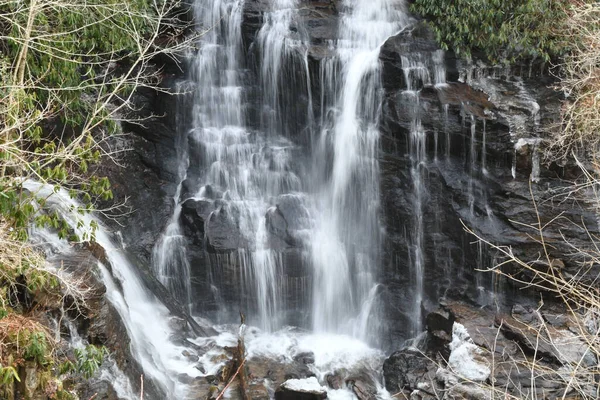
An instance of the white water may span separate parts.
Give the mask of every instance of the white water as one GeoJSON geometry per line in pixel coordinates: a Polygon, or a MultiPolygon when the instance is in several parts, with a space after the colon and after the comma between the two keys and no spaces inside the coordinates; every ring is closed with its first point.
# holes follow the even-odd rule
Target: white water
{"type": "Polygon", "coordinates": [[[313,329],[317,332],[351,333],[364,340],[375,333],[374,319],[369,323],[357,324],[353,321],[358,314],[363,321],[369,317],[362,310],[373,312],[373,292],[379,260],[381,234],[379,224],[379,168],[377,159],[379,148],[378,115],[381,99],[379,49],[386,39],[401,30],[408,22],[402,1],[385,0],[367,1],[348,0],[344,2],[339,31],[336,60],[322,62],[322,85],[337,96],[323,99],[323,112],[333,111],[333,117],[323,122],[319,144],[314,155],[316,165],[329,166],[319,160],[332,158],[331,170],[319,171],[317,176],[326,178],[317,189],[316,198],[317,210],[315,231],[311,241],[311,261],[314,271],[313,300],[313,329]]]}
{"type": "MultiPolygon", "coordinates": [[[[95,236],[96,242],[105,250],[110,268],[98,262],[102,280],[106,288],[106,296],[120,315],[130,340],[130,349],[134,357],[141,365],[147,377],[159,385],[164,392],[172,394],[174,398],[183,398],[187,388],[178,382],[174,371],[194,377],[201,374],[182,354],[184,348],[173,343],[171,337],[175,333],[169,325],[170,315],[165,306],[151,293],[145,288],[136,271],[120,248],[114,246],[113,241],[100,221],[89,214],[80,215],[76,210],[83,205],[70,198],[67,192],[62,190],[55,191],[53,186],[27,181],[23,186],[38,197],[45,199],[45,207],[56,211],[81,238],[88,233],[93,220],[98,226],[95,236]]],[[[55,237],[45,242],[58,242],[62,252],[69,251],[67,241],[57,240],[57,236],[44,233],[44,237],[55,237]]]]}
{"type": "Polygon", "coordinates": [[[303,84],[303,77],[306,71],[303,58],[306,36],[302,31],[302,27],[295,24],[295,20],[298,14],[299,2],[295,0],[272,0],[270,10],[263,15],[264,23],[257,36],[257,42],[260,52],[260,74],[262,98],[261,129],[267,136],[278,135],[289,136],[286,121],[291,116],[289,107],[294,105],[294,99],[289,99],[288,94],[294,93],[290,86],[299,86],[303,84]]]}
{"type": "MultiPolygon", "coordinates": [[[[251,327],[246,330],[245,339],[248,360],[264,357],[273,360],[277,360],[282,364],[291,363],[296,355],[309,352],[314,354],[314,363],[309,364],[309,368],[315,375],[319,383],[326,387],[329,399],[355,399],[354,394],[347,388],[336,390],[327,387],[326,378],[328,374],[338,373],[344,378],[364,373],[371,376],[377,385],[377,399],[382,400],[392,399],[390,395],[379,383],[382,379],[378,372],[386,355],[381,351],[370,347],[362,341],[347,335],[306,333],[290,327],[269,333],[251,327]]],[[[204,346],[212,342],[217,343],[219,348],[237,345],[237,327],[223,326],[217,326],[218,336],[193,340],[198,346],[204,346]]],[[[219,354],[219,350],[215,348],[200,359],[205,371],[217,371],[219,364],[214,362],[215,355],[219,354]]]]}
{"type": "Polygon", "coordinates": [[[181,206],[178,202],[182,187],[180,183],[178,187],[174,198],[175,206],[174,212],[164,232],[153,250],[152,259],[157,278],[174,296],[191,310],[191,290],[190,265],[187,256],[184,237],[179,223],[179,219],[181,212],[181,206]]]}

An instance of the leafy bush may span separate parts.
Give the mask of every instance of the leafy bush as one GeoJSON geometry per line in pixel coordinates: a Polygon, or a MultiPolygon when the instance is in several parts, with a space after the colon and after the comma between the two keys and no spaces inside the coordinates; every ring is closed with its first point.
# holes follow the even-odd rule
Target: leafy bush
{"type": "MultiPolygon", "coordinates": [[[[16,372],[23,363],[34,363],[49,376],[56,372],[51,368],[62,360],[55,352],[53,338],[34,313],[25,317],[19,314],[22,305],[42,291],[71,295],[80,290],[74,278],[48,269],[42,255],[28,243],[28,228],[35,224],[52,228],[63,238],[73,241],[92,240],[96,226],[92,224],[86,237],[76,237],[74,229],[55,212],[43,208],[49,196],[29,192],[23,188],[23,181],[34,180],[47,187],[68,191],[71,197],[80,199],[84,204],[71,212],[83,214],[92,210],[97,202],[113,198],[107,177],[97,176],[91,166],[104,158],[110,161],[115,155],[106,143],[110,136],[117,131],[119,121],[131,114],[133,93],[138,86],[159,89],[162,72],[153,64],[159,55],[173,56],[196,42],[194,37],[183,34],[189,26],[180,17],[180,0],[5,0],[0,2],[0,140],[0,364],[0,381],[9,383],[0,387],[0,393],[18,378],[16,372]]],[[[105,351],[91,347],[76,355],[73,372],[90,377],[100,364],[105,351]]],[[[71,398],[70,394],[57,386],[53,392],[57,398],[71,398]]]]}
{"type": "Polygon", "coordinates": [[[469,57],[473,51],[481,51],[492,61],[513,60],[524,57],[537,57],[548,61],[551,57],[564,51],[565,44],[561,35],[561,23],[566,19],[565,6],[570,2],[566,0],[416,0],[411,7],[412,11],[426,18],[433,29],[439,42],[444,49],[452,49],[457,53],[469,57]]]}
{"type": "Polygon", "coordinates": [[[75,361],[68,360],[61,364],[59,369],[61,374],[66,374],[73,373],[82,374],[87,379],[93,376],[95,372],[99,369],[104,359],[109,354],[106,348],[102,346],[89,345],[84,348],[75,349],[75,361]]]}

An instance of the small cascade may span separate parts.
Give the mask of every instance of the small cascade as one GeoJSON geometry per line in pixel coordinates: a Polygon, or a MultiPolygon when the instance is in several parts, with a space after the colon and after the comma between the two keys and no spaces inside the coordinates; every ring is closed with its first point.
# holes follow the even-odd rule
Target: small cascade
{"type": "Polygon", "coordinates": [[[446,162],[450,162],[451,146],[451,140],[450,131],[448,127],[449,125],[449,104],[444,104],[443,106],[444,118],[444,126],[446,142],[446,162]]]}
{"type": "Polygon", "coordinates": [[[469,212],[471,216],[475,215],[475,197],[474,188],[477,171],[477,160],[476,137],[476,120],[475,116],[471,114],[470,119],[471,122],[470,127],[470,145],[469,150],[470,158],[469,169],[470,169],[468,185],[468,200],[469,212]]]}
{"type": "MultiPolygon", "coordinates": [[[[411,167],[410,171],[413,184],[412,204],[413,212],[413,218],[410,249],[412,271],[411,273],[415,280],[413,313],[413,334],[417,335],[421,331],[422,317],[421,312],[424,288],[424,265],[425,261],[424,248],[425,244],[424,211],[424,204],[426,193],[425,181],[426,177],[426,164],[427,160],[426,147],[426,133],[422,127],[417,111],[410,134],[410,157],[411,167]]],[[[418,97],[416,103],[416,109],[418,106],[418,97]]]]}
{"type": "Polygon", "coordinates": [[[514,144],[514,152],[512,166],[512,175],[514,180],[516,177],[518,159],[523,156],[527,159],[526,163],[530,164],[531,170],[529,178],[533,183],[538,183],[540,179],[540,151],[539,147],[542,140],[538,138],[521,138],[514,144]]]}
{"type": "Polygon", "coordinates": [[[487,163],[487,121],[484,117],[483,122],[482,142],[481,161],[481,167],[483,175],[487,177],[488,176],[487,163]]]}
{"type": "MultiPolygon", "coordinates": [[[[436,128],[431,132],[426,131],[422,123],[420,96],[422,87],[434,87],[440,90],[447,85],[443,50],[431,52],[418,52],[401,55],[401,64],[404,77],[405,89],[401,92],[399,101],[406,104],[411,122],[407,149],[412,187],[409,198],[411,206],[411,219],[408,233],[410,276],[413,284],[410,311],[412,324],[411,329],[414,336],[418,335],[422,329],[422,305],[425,295],[425,282],[426,248],[433,246],[426,241],[433,240],[434,253],[430,257],[441,263],[445,262],[443,251],[436,242],[435,232],[427,232],[425,227],[426,207],[429,201],[428,194],[428,169],[430,161],[439,166],[440,160],[438,153],[440,145],[440,133],[436,128]],[[428,157],[428,148],[433,144],[433,158],[428,157]]],[[[444,116],[445,162],[450,162],[450,134],[448,128],[448,118],[449,104],[445,104],[443,108],[444,116]]],[[[434,221],[434,230],[438,226],[440,217],[436,210],[434,221]]]]}
{"type": "MultiPolygon", "coordinates": [[[[102,367],[101,365],[99,380],[106,382],[111,385],[111,386],[116,393],[119,399],[129,400],[133,400],[137,398],[137,393],[134,392],[130,380],[117,365],[115,361],[111,358],[106,359],[108,360],[104,360],[102,367]]],[[[69,333],[71,347],[77,349],[84,349],[87,343],[79,334],[73,322],[67,319],[66,323],[69,333]]]]}
{"type": "MultiPolygon", "coordinates": [[[[203,121],[209,126],[222,124],[241,123],[242,113],[240,104],[241,90],[236,85],[236,70],[240,48],[241,35],[240,31],[241,13],[241,2],[236,0],[228,1],[214,2],[208,1],[195,3],[195,12],[202,29],[206,30],[202,37],[202,45],[192,71],[196,77],[195,96],[202,100],[194,102],[194,124],[203,121]],[[218,29],[214,29],[214,24],[219,21],[224,25],[224,32],[231,33],[223,37],[218,29]],[[222,113],[215,116],[214,107],[221,104],[222,113]],[[234,39],[230,40],[231,35],[234,39]]],[[[191,311],[192,307],[191,268],[186,249],[186,243],[179,220],[182,212],[182,197],[190,197],[189,188],[194,183],[186,182],[187,170],[190,164],[187,132],[180,132],[177,150],[179,161],[179,183],[174,198],[174,211],[163,233],[154,247],[152,257],[153,267],[157,277],[166,288],[191,311]],[[183,193],[184,183],[188,184],[187,191],[183,193]]]]}
{"type": "Polygon", "coordinates": [[[179,223],[179,219],[181,214],[181,203],[178,202],[183,184],[179,183],[174,199],[175,207],[174,212],[164,232],[159,239],[153,250],[152,259],[156,276],[163,285],[184,305],[191,311],[192,304],[191,295],[191,285],[190,266],[185,245],[185,239],[179,223]]]}
{"type": "MultiPolygon", "coordinates": [[[[44,185],[28,180],[23,186],[38,197],[45,199],[45,207],[57,212],[70,226],[79,237],[89,235],[89,227],[94,224],[98,226],[95,235],[95,241],[105,250],[110,268],[98,262],[103,284],[105,285],[107,298],[118,312],[125,327],[130,341],[130,349],[134,357],[141,365],[147,377],[159,386],[164,393],[173,394],[174,398],[184,398],[187,388],[179,382],[173,371],[195,377],[201,375],[193,363],[181,354],[186,349],[174,343],[172,339],[175,333],[169,324],[170,314],[166,307],[146,288],[138,276],[135,268],[121,249],[115,246],[113,241],[101,222],[89,214],[81,215],[75,211],[82,206],[75,200],[71,199],[65,189],[56,191],[52,185],[44,185]]],[[[56,243],[61,242],[60,251],[68,252],[70,247],[66,241],[58,239],[55,233],[47,231],[36,235],[55,238],[44,242],[56,243]]]]}

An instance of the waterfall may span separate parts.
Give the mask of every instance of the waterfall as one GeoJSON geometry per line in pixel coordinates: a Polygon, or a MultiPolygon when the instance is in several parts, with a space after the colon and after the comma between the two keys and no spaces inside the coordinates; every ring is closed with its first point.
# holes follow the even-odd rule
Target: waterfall
{"type": "MultiPolygon", "coordinates": [[[[182,111],[191,115],[189,130],[185,123],[181,126],[185,156],[173,215],[154,251],[155,268],[160,276],[175,270],[178,281],[190,281],[189,268],[209,268],[214,272],[211,286],[215,299],[222,298],[222,287],[218,281],[226,264],[240,270],[237,278],[243,283],[235,289],[250,302],[241,306],[249,315],[249,321],[269,331],[282,327],[284,279],[282,254],[271,248],[266,224],[270,213],[276,212],[274,203],[286,195],[302,199],[300,178],[291,169],[291,157],[294,147],[283,131],[284,102],[280,102],[282,83],[297,75],[288,61],[300,42],[292,37],[290,26],[296,6],[295,1],[281,0],[273,2],[273,10],[265,14],[265,22],[258,34],[257,41],[261,56],[261,83],[262,89],[261,132],[254,131],[246,122],[247,88],[244,84],[245,62],[243,58],[241,25],[243,1],[226,0],[216,1],[198,0],[195,5],[196,20],[205,31],[199,44],[200,50],[192,56],[191,70],[192,106],[182,111]],[[204,206],[204,232],[206,246],[216,248],[225,242],[226,246],[215,250],[219,254],[208,256],[211,265],[189,265],[180,221],[183,206],[187,201],[204,206]],[[233,227],[231,231],[223,230],[227,226],[233,227]]],[[[222,307],[220,319],[228,320],[228,310],[222,307]]],[[[178,286],[166,285],[175,291],[178,286]]],[[[304,72],[304,60],[299,64],[304,72]]]]}
{"type": "MultiPolygon", "coordinates": [[[[325,61],[321,73],[322,85],[335,96],[322,97],[322,108],[329,118],[324,120],[314,163],[330,170],[322,171],[314,178],[325,177],[316,191],[317,216],[315,230],[310,244],[311,260],[314,269],[313,302],[313,329],[318,332],[352,332],[348,327],[358,314],[364,319],[365,310],[371,310],[375,296],[369,294],[373,292],[380,257],[379,194],[379,168],[377,159],[379,148],[378,113],[381,101],[379,49],[386,39],[409,23],[401,1],[379,0],[372,2],[348,0],[343,3],[344,8],[340,24],[336,61],[325,61]],[[331,159],[330,164],[319,161],[331,159]]],[[[364,323],[362,332],[353,332],[363,340],[367,338],[373,325],[364,323]]]]}
{"type": "Polygon", "coordinates": [[[181,182],[178,186],[174,199],[175,207],[174,212],[165,230],[154,249],[152,255],[153,265],[158,279],[174,296],[191,310],[192,303],[191,292],[190,267],[185,246],[185,240],[179,222],[179,218],[181,214],[181,205],[178,201],[182,188],[181,182]]]}

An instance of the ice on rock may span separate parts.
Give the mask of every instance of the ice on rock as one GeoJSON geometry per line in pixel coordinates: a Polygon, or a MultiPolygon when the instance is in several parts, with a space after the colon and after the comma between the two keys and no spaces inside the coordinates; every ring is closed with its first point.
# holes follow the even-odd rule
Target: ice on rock
{"type": "Polygon", "coordinates": [[[284,382],[282,385],[285,389],[292,391],[299,392],[317,392],[326,393],[326,388],[320,385],[318,381],[315,377],[311,377],[304,379],[290,379],[284,382]]]}
{"type": "Polygon", "coordinates": [[[456,374],[472,381],[485,381],[490,375],[491,371],[489,363],[485,357],[485,350],[474,344],[467,330],[462,324],[455,322],[453,326],[452,339],[450,346],[451,352],[448,363],[449,368],[456,374]]]}

